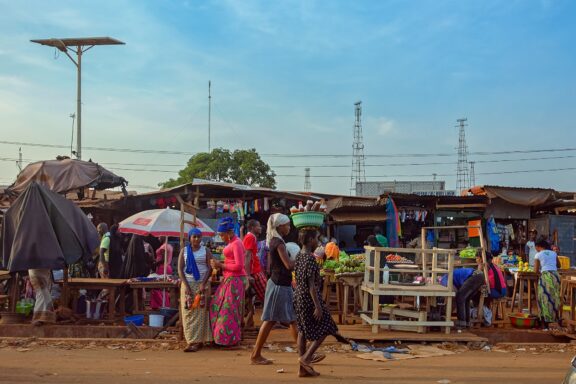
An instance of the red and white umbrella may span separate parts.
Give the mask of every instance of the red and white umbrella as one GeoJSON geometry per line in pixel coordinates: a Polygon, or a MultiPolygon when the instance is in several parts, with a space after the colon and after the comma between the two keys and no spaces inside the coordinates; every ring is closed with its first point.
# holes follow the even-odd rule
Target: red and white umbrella
{"type": "MultiPolygon", "coordinates": [[[[163,236],[176,237],[180,237],[180,228],[181,212],[177,210],[167,208],[165,209],[156,209],[143,211],[131,216],[119,223],[119,231],[122,233],[130,233],[144,236],[149,235],[157,237],[163,236]]],[[[196,217],[196,227],[202,231],[202,236],[214,236],[215,232],[204,222],[196,217]]],[[[185,223],[183,232],[187,233],[193,226],[189,224],[185,223]]],[[[184,218],[187,221],[193,221],[193,216],[186,212],[184,218]]]]}
{"type": "MultiPolygon", "coordinates": [[[[119,231],[122,233],[130,233],[144,236],[149,235],[157,237],[166,236],[166,245],[169,237],[180,237],[181,212],[177,210],[167,208],[165,209],[158,209],[143,211],[131,216],[119,223],[119,231]]],[[[207,225],[196,217],[196,227],[201,230],[203,236],[214,236],[215,232],[207,225]]],[[[167,269],[167,247],[165,247],[164,262],[164,279],[167,279],[166,271],[167,269]]],[[[184,219],[191,222],[193,221],[193,216],[185,212],[184,219]]],[[[183,230],[187,233],[193,226],[185,222],[183,230]]],[[[165,304],[165,294],[163,294],[162,304],[163,308],[165,304]]]]}

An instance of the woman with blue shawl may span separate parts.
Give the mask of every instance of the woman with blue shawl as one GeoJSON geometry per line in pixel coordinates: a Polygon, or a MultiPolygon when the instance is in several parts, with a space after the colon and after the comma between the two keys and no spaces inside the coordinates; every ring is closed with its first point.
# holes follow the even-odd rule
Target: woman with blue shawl
{"type": "Polygon", "coordinates": [[[180,300],[181,306],[182,321],[185,339],[188,344],[183,352],[196,352],[206,343],[212,342],[212,330],[210,325],[209,312],[210,285],[208,281],[211,269],[210,264],[212,257],[210,250],[201,244],[202,232],[197,228],[192,228],[188,234],[188,244],[180,251],[178,262],[178,271],[181,282],[181,296],[180,300]]]}

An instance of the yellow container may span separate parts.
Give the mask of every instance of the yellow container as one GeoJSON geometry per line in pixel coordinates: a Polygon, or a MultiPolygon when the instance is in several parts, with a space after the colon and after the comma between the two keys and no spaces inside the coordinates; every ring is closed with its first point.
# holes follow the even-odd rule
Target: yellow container
{"type": "Polygon", "coordinates": [[[560,262],[560,269],[570,269],[570,258],[568,257],[562,256],[558,256],[558,258],[560,262]]]}

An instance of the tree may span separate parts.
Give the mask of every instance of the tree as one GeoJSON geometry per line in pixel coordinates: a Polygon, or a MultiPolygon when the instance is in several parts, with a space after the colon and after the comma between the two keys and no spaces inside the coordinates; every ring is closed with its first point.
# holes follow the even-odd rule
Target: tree
{"type": "Polygon", "coordinates": [[[183,184],[192,182],[194,178],[200,178],[215,181],[228,182],[253,186],[272,188],[276,188],[275,174],[271,169],[269,165],[262,160],[255,149],[230,151],[222,148],[218,148],[209,153],[198,153],[190,158],[185,168],[179,171],[179,177],[159,184],[161,187],[168,188],[183,184]]]}

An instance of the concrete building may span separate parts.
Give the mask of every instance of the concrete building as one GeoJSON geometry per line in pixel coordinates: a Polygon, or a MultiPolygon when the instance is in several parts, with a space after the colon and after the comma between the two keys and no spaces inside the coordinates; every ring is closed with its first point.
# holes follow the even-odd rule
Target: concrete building
{"type": "Polygon", "coordinates": [[[378,181],[376,182],[358,182],[356,185],[356,196],[378,196],[385,193],[398,193],[407,194],[430,195],[440,195],[438,196],[454,195],[455,191],[445,191],[445,181],[378,181]]]}

